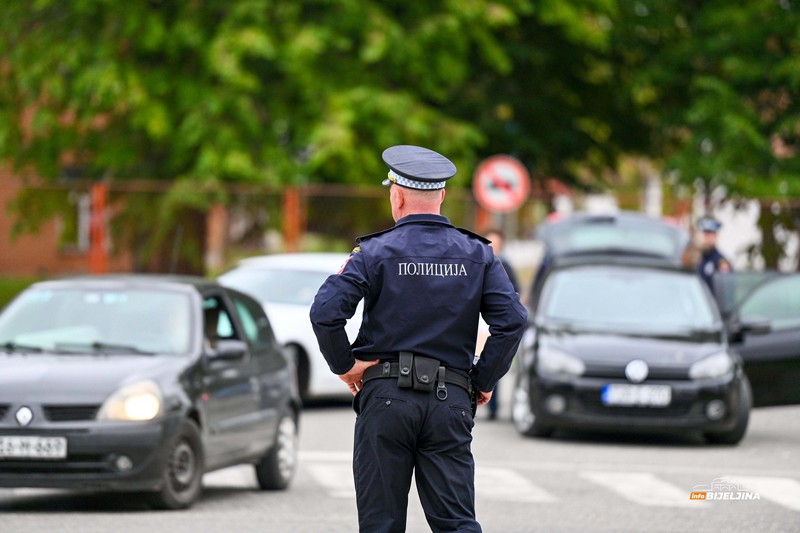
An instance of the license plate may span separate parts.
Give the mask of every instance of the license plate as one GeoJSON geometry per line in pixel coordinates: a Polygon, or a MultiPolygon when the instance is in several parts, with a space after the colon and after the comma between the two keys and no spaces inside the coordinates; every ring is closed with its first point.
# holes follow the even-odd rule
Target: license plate
{"type": "Polygon", "coordinates": [[[0,436],[0,459],[64,459],[67,455],[67,439],[63,437],[18,436],[17,436],[0,436]]]}
{"type": "Polygon", "coordinates": [[[601,394],[601,400],[604,405],[665,407],[669,405],[671,401],[671,387],[664,385],[639,385],[617,384],[610,384],[603,387],[601,394]]]}

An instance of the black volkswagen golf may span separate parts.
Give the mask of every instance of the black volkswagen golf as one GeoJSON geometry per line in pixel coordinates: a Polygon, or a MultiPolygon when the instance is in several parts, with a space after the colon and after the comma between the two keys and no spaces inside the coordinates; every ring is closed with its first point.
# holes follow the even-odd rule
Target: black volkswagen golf
{"type": "Polygon", "coordinates": [[[735,444],[745,436],[752,400],[752,392],[738,355],[729,346],[728,335],[712,295],[697,274],[680,267],[680,257],[688,237],[676,228],[634,213],[600,217],[578,216],[541,229],[550,255],[534,286],[532,321],[521,352],[513,398],[512,417],[517,429],[525,435],[546,437],[558,428],[604,428],[645,431],[700,431],[709,442],[735,444]]]}
{"type": "Polygon", "coordinates": [[[37,283],[22,293],[0,313],[0,487],[39,487],[141,491],[155,507],[172,509],[189,507],[200,496],[203,473],[240,463],[254,463],[260,488],[283,489],[289,485],[296,467],[300,403],[291,362],[276,342],[261,306],[249,296],[203,279],[165,277],[125,276],[75,279],[37,283]]]}

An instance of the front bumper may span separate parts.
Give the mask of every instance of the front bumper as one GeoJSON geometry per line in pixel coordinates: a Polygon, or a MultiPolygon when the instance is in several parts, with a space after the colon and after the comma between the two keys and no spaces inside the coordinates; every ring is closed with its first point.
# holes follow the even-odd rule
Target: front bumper
{"type": "Polygon", "coordinates": [[[669,405],[661,407],[621,406],[604,405],[600,397],[604,386],[617,383],[621,384],[629,382],[605,378],[587,377],[575,378],[567,382],[538,376],[532,378],[530,389],[531,409],[539,423],[553,427],[647,431],[697,430],[718,432],[732,429],[742,415],[739,410],[742,385],[741,378],[738,374],[731,378],[716,381],[700,382],[685,380],[648,380],[645,384],[670,386],[672,393],[669,405]],[[724,415],[714,421],[707,414],[708,403],[714,400],[721,400],[725,407],[724,415]],[[560,395],[565,399],[564,411],[557,414],[548,409],[547,399],[555,395],[560,395]]]}
{"type": "Polygon", "coordinates": [[[109,422],[55,423],[23,428],[0,424],[0,436],[20,436],[65,437],[67,441],[67,458],[49,460],[35,459],[0,459],[0,487],[66,488],[71,489],[137,491],[160,490],[170,441],[180,427],[181,417],[175,413],[150,422],[109,422]],[[122,471],[116,465],[117,459],[123,455],[129,458],[132,465],[130,469],[122,471]]]}

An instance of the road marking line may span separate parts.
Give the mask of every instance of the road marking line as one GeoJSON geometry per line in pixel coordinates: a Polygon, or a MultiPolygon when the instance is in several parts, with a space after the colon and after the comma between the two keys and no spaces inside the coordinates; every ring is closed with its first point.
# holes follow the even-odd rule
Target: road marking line
{"type": "Polygon", "coordinates": [[[758,493],[761,498],[767,499],[793,510],[800,511],[800,482],[794,479],[788,478],[747,476],[721,476],[738,484],[741,488],[745,488],[758,493]]]}
{"type": "Polygon", "coordinates": [[[338,462],[352,462],[352,452],[340,452],[318,451],[299,451],[299,457],[300,461],[314,461],[325,462],[329,461],[338,462]]]}
{"type": "Polygon", "coordinates": [[[210,487],[220,488],[225,487],[248,488],[253,488],[258,486],[253,465],[240,465],[238,466],[230,467],[205,474],[203,478],[203,486],[210,487]]]}
{"type": "Polygon", "coordinates": [[[67,489],[59,489],[24,487],[20,487],[7,489],[14,496],[36,496],[59,495],[69,494],[71,492],[67,489]]]}
{"type": "Polygon", "coordinates": [[[307,466],[308,470],[317,483],[323,486],[331,497],[344,498],[355,498],[355,491],[352,467],[343,465],[314,464],[307,466]]]}
{"type": "Polygon", "coordinates": [[[556,502],[557,498],[528,479],[509,469],[495,468],[488,468],[477,466],[475,476],[475,485],[476,495],[481,499],[523,503],[534,502],[556,502]]]}
{"type": "Polygon", "coordinates": [[[689,497],[691,490],[687,489],[681,489],[660,479],[651,473],[617,472],[598,472],[581,472],[580,477],[610,489],[632,502],[643,505],[652,506],[677,507],[688,507],[692,506],[699,507],[696,502],[692,502],[689,497]]]}
{"type": "MultiPolygon", "coordinates": [[[[475,478],[476,494],[482,499],[524,503],[537,502],[554,502],[558,499],[517,473],[507,469],[477,468],[475,478]]],[[[308,471],[318,484],[322,486],[331,497],[342,498],[355,498],[355,490],[352,469],[349,465],[323,464],[318,463],[306,465],[308,471]]],[[[414,483],[412,481],[411,494],[416,492],[414,483]]]]}

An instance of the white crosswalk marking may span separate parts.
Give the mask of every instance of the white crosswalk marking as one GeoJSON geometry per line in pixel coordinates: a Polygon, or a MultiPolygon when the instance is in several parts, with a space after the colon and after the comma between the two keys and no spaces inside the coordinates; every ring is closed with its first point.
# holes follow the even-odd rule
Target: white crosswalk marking
{"type": "Polygon", "coordinates": [[[238,488],[257,487],[257,482],[253,465],[240,465],[204,474],[203,485],[207,487],[223,488],[232,487],[238,488]]]}
{"type": "MultiPolygon", "coordinates": [[[[690,501],[689,496],[696,483],[692,482],[684,488],[672,484],[649,472],[592,471],[573,472],[576,476],[620,495],[627,500],[644,506],[680,507],[708,509],[714,506],[712,502],[690,501]]],[[[548,503],[561,501],[562,496],[549,492],[523,475],[509,468],[485,467],[479,464],[476,468],[475,481],[476,497],[480,500],[526,503],[548,503]]],[[[330,497],[336,498],[355,499],[350,453],[306,452],[301,454],[301,466],[330,497]]],[[[800,511],[800,481],[792,478],[759,476],[733,476],[718,477],[736,484],[740,489],[758,493],[761,501],[769,501],[794,511],[800,511]]],[[[252,465],[242,465],[206,474],[203,481],[206,487],[223,488],[227,487],[254,488],[258,486],[252,465]]],[[[12,489],[15,496],[41,494],[47,491],[41,489],[12,489]]],[[[412,482],[411,499],[416,499],[416,488],[412,482]]]]}
{"type": "Polygon", "coordinates": [[[476,497],[480,499],[493,500],[508,502],[555,502],[557,498],[519,474],[509,469],[495,468],[484,468],[480,466],[476,468],[475,483],[476,497]]]}
{"type": "Polygon", "coordinates": [[[687,507],[694,506],[699,508],[696,502],[689,501],[690,490],[682,489],[660,479],[651,473],[645,472],[581,472],[580,477],[610,489],[631,501],[642,505],[672,507],[687,507]]]}
{"type": "MultiPolygon", "coordinates": [[[[554,502],[556,498],[524,477],[513,471],[507,469],[493,468],[477,468],[476,472],[475,485],[477,498],[491,500],[497,500],[507,502],[554,502]]],[[[331,497],[354,498],[355,492],[351,466],[347,465],[319,463],[306,464],[307,469],[319,484],[323,486],[331,497]]],[[[415,491],[413,482],[411,492],[415,491]]]]}
{"type": "Polygon", "coordinates": [[[787,478],[744,476],[723,476],[727,479],[733,481],[738,484],[740,488],[750,490],[758,493],[761,499],[767,499],[796,511],[800,511],[800,482],[794,479],[787,478]]]}
{"type": "Polygon", "coordinates": [[[352,467],[348,464],[335,464],[313,463],[307,465],[308,470],[318,483],[323,486],[331,497],[344,498],[355,498],[355,491],[353,478],[352,467]]]}

